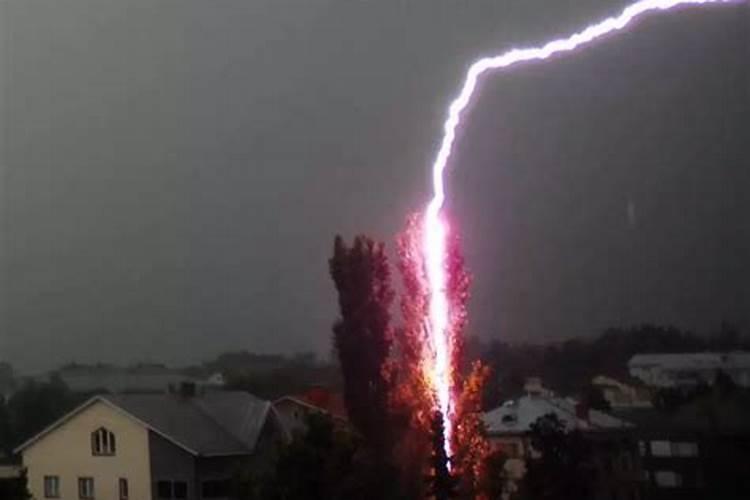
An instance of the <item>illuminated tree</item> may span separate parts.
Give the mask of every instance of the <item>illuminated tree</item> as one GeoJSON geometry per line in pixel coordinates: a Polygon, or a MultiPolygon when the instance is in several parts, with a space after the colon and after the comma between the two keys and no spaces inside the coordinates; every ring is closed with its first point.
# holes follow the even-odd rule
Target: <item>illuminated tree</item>
{"type": "Polygon", "coordinates": [[[445,450],[444,419],[441,413],[438,411],[433,414],[431,421],[432,450],[430,462],[431,469],[431,473],[428,477],[429,485],[429,493],[433,496],[435,500],[448,500],[456,497],[456,488],[457,482],[455,477],[450,473],[449,466],[449,458],[445,450]]]}

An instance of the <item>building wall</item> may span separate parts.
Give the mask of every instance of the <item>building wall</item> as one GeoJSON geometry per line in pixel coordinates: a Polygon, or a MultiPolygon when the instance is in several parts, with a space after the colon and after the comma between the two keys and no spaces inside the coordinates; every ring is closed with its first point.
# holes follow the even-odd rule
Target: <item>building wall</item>
{"type": "Polygon", "coordinates": [[[512,481],[518,481],[522,479],[526,472],[526,463],[528,450],[529,446],[525,437],[521,435],[506,435],[504,436],[491,436],[489,439],[493,451],[500,450],[508,457],[505,466],[506,473],[512,481]]]}
{"type": "Polygon", "coordinates": [[[35,500],[44,500],[44,476],[51,475],[60,477],[60,500],[78,500],[78,477],[94,477],[95,500],[119,500],[119,478],[127,478],[130,500],[151,500],[148,430],[124,414],[105,403],[97,401],[23,451],[23,463],[28,471],[28,486],[35,500]],[[91,446],[91,433],[102,426],[114,433],[116,438],[116,454],[112,456],[93,456],[91,446]]]}
{"type": "Polygon", "coordinates": [[[193,455],[157,434],[151,432],[148,436],[150,452],[150,472],[151,482],[150,486],[153,500],[159,500],[157,488],[159,481],[182,482],[187,483],[187,499],[198,499],[199,485],[197,481],[195,459],[193,455]]]}
{"type": "Polygon", "coordinates": [[[273,403],[279,417],[281,424],[290,437],[297,433],[304,433],[307,429],[306,419],[308,414],[317,411],[307,405],[305,405],[291,399],[284,399],[273,403]]]}

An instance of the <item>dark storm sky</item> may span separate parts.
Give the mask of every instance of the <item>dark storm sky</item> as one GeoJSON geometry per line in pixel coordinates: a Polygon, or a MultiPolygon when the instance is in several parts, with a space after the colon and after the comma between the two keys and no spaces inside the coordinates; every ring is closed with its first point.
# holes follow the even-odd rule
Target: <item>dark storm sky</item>
{"type": "MultiPolygon", "coordinates": [[[[2,138],[2,256],[0,356],[28,372],[67,362],[159,360],[178,364],[206,359],[225,349],[327,352],[336,302],[326,263],[334,234],[368,233],[391,242],[408,212],[421,208],[428,195],[428,172],[447,104],[471,59],[563,34],[624,7],[626,1],[446,0],[85,1],[3,0],[0,4],[0,67],[2,138]]],[[[750,8],[724,5],[651,18],[585,52],[485,80],[450,168],[450,217],[462,235],[469,266],[474,275],[471,332],[490,338],[533,341],[594,333],[604,327],[651,321],[707,331],[724,319],[750,328],[750,8]]]]}

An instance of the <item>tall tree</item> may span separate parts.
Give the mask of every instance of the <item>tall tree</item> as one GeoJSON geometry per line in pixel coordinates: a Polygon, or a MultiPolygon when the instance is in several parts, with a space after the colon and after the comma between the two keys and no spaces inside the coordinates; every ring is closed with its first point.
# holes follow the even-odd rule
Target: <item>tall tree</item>
{"type": "Polygon", "coordinates": [[[387,363],[391,351],[393,336],[390,324],[390,308],[394,298],[394,293],[391,286],[389,265],[383,244],[364,236],[356,237],[351,247],[347,246],[341,237],[336,236],[333,257],[329,260],[330,273],[338,292],[340,317],[333,326],[334,342],[344,380],[344,397],[350,421],[362,434],[368,444],[378,456],[386,457],[394,437],[390,434],[389,399],[393,384],[387,363]]]}
{"type": "Polygon", "coordinates": [[[392,406],[401,419],[400,439],[396,451],[396,458],[404,476],[403,483],[411,485],[414,498],[424,497],[424,482],[418,479],[429,474],[429,462],[433,447],[432,439],[434,399],[428,381],[427,366],[429,338],[425,323],[428,309],[428,289],[424,273],[424,263],[422,251],[422,229],[418,216],[414,215],[407,220],[406,228],[398,237],[398,267],[402,281],[402,291],[400,302],[402,325],[395,330],[394,356],[392,372],[397,381],[393,396],[392,406]]]}
{"type": "Polygon", "coordinates": [[[450,473],[449,464],[449,458],[445,449],[445,439],[443,415],[437,410],[433,415],[431,423],[432,439],[432,451],[430,463],[431,467],[431,473],[428,477],[428,481],[430,486],[429,493],[433,496],[435,500],[449,500],[456,497],[456,478],[450,473]]]}

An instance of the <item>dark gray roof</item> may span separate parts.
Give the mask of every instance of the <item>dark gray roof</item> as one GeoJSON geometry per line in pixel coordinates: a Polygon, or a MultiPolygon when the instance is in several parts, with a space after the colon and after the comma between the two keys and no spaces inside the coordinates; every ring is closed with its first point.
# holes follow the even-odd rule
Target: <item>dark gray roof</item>
{"type": "Polygon", "coordinates": [[[99,396],[104,400],[108,401],[144,423],[158,433],[198,455],[249,454],[253,451],[269,413],[271,404],[244,392],[226,391],[216,391],[193,397],[185,397],[173,394],[128,394],[99,396]]]}

